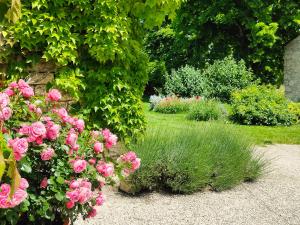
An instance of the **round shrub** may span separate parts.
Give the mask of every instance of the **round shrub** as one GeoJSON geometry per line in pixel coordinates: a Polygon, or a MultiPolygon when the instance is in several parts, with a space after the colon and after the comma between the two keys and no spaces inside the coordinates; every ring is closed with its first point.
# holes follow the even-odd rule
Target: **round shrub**
{"type": "Polygon", "coordinates": [[[220,119],[222,115],[222,111],[221,110],[220,105],[218,102],[211,100],[206,101],[202,100],[204,101],[199,101],[198,103],[191,106],[187,116],[187,119],[192,120],[201,121],[216,120],[220,119]]]}
{"type": "Polygon", "coordinates": [[[280,125],[291,125],[296,122],[296,117],[288,108],[288,101],[284,96],[283,92],[270,85],[266,86],[254,86],[254,85],[245,89],[236,91],[232,95],[232,106],[230,118],[234,121],[241,124],[256,125],[265,125],[269,126],[280,125]]]}
{"type": "Polygon", "coordinates": [[[251,71],[247,69],[244,60],[237,61],[230,56],[220,60],[216,60],[212,65],[208,65],[203,72],[203,76],[207,78],[206,93],[208,98],[217,98],[225,102],[229,102],[231,93],[236,90],[245,88],[251,84],[253,79],[253,75],[251,71]]]}
{"type": "Polygon", "coordinates": [[[135,144],[134,148],[143,162],[139,170],[131,176],[129,180],[133,185],[136,192],[144,190],[155,190],[162,189],[179,193],[190,193],[208,188],[219,191],[230,188],[244,181],[255,180],[261,173],[263,168],[263,164],[259,158],[254,157],[252,144],[242,135],[238,132],[227,126],[218,124],[210,124],[208,125],[189,127],[182,129],[175,129],[171,126],[158,129],[149,129],[146,133],[144,139],[135,144]]]}
{"type": "Polygon", "coordinates": [[[288,105],[288,108],[291,113],[295,115],[297,119],[297,123],[299,123],[300,121],[300,103],[292,102],[291,101],[288,105]]]}
{"type": "Polygon", "coordinates": [[[202,75],[200,70],[198,70],[191,66],[186,65],[186,66],[180,68],[176,71],[172,70],[171,74],[166,74],[165,76],[165,80],[164,91],[165,91],[167,95],[177,95],[183,97],[201,96],[205,96],[206,79],[202,75]]]}

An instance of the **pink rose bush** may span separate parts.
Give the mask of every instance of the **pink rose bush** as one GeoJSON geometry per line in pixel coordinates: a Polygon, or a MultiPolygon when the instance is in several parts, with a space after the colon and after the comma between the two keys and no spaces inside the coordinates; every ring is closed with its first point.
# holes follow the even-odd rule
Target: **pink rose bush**
{"type": "Polygon", "coordinates": [[[58,89],[52,89],[44,96],[35,96],[34,91],[23,79],[18,81],[10,83],[7,88],[0,93],[0,115],[1,137],[7,147],[2,152],[7,162],[6,166],[11,167],[16,164],[15,171],[15,176],[8,172],[2,177],[0,185],[0,209],[0,219],[6,218],[5,210],[11,209],[16,210],[16,221],[26,221],[30,218],[40,218],[46,220],[54,220],[58,216],[62,219],[76,220],[79,213],[85,218],[95,217],[97,211],[96,206],[103,206],[105,197],[102,190],[105,185],[113,185],[118,184],[119,180],[138,169],[140,165],[140,160],[134,152],[129,152],[117,158],[110,157],[111,149],[117,145],[118,137],[108,129],[87,130],[84,120],[70,114],[59,102],[62,96],[58,89]],[[8,182],[13,177],[16,182],[8,182]],[[26,205],[25,209],[22,205],[26,205]]]}

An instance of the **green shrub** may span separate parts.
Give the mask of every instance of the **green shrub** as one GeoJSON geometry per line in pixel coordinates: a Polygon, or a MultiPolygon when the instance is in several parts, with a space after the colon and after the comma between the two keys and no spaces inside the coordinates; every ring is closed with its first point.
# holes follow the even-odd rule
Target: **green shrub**
{"type": "Polygon", "coordinates": [[[299,123],[300,121],[300,103],[292,102],[291,101],[288,105],[288,108],[291,113],[295,115],[297,119],[297,123],[299,123]]]}
{"type": "Polygon", "coordinates": [[[153,109],[156,112],[164,113],[169,114],[179,113],[188,111],[191,104],[193,104],[193,100],[185,100],[180,98],[174,97],[167,97],[158,102],[153,109]]]}
{"type": "Polygon", "coordinates": [[[183,130],[176,130],[166,127],[162,129],[152,129],[148,130],[143,140],[138,142],[133,147],[143,162],[139,170],[129,178],[136,191],[165,189],[172,192],[185,193],[190,193],[210,187],[211,189],[219,191],[230,188],[246,180],[254,180],[261,174],[263,167],[263,163],[259,158],[253,156],[253,148],[250,142],[239,133],[220,124],[212,124],[199,127],[193,127],[183,130]]]}
{"type": "Polygon", "coordinates": [[[252,83],[253,77],[252,72],[247,69],[243,60],[237,61],[230,56],[221,60],[217,60],[212,64],[207,66],[203,73],[203,74],[207,79],[206,93],[208,98],[217,98],[222,101],[227,102],[230,100],[230,96],[233,91],[244,88],[248,86],[252,83]]]}
{"type": "Polygon", "coordinates": [[[220,119],[222,115],[222,111],[221,110],[220,105],[218,102],[211,100],[206,101],[202,100],[204,101],[199,101],[197,104],[193,104],[190,108],[190,109],[187,115],[187,119],[192,120],[201,121],[216,120],[220,119]]]}
{"type": "Polygon", "coordinates": [[[272,126],[277,125],[290,125],[296,122],[296,117],[293,113],[289,111],[288,106],[288,102],[284,96],[283,92],[279,90],[275,89],[275,87],[268,85],[270,86],[251,86],[245,89],[237,91],[232,94],[232,106],[230,118],[234,121],[241,124],[264,125],[268,125],[272,126]]]}
{"type": "Polygon", "coordinates": [[[144,93],[146,96],[152,95],[158,92],[159,94],[162,90],[165,82],[165,75],[167,72],[165,64],[165,62],[156,60],[152,62],[149,62],[148,67],[149,78],[144,93]]]}
{"type": "Polygon", "coordinates": [[[166,74],[165,77],[165,82],[164,89],[167,95],[178,95],[182,97],[203,96],[205,95],[206,79],[202,76],[201,71],[196,69],[193,67],[187,65],[185,66],[180,68],[176,71],[172,70],[171,74],[166,74]]]}

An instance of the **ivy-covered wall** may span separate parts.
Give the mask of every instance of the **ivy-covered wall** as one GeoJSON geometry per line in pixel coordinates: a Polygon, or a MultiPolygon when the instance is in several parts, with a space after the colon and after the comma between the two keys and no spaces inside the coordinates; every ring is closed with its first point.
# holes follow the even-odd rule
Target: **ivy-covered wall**
{"type": "Polygon", "coordinates": [[[53,85],[69,93],[79,103],[74,107],[76,111],[80,110],[91,125],[110,127],[127,141],[138,135],[145,127],[145,122],[142,111],[141,98],[147,79],[147,69],[148,57],[143,48],[142,42],[146,30],[155,26],[159,26],[164,20],[166,15],[170,18],[174,17],[175,9],[180,5],[180,0],[167,0],[163,1],[157,0],[97,0],[93,1],[87,0],[36,0],[32,1],[24,0],[22,4],[22,17],[14,24],[3,22],[0,26],[0,34],[2,38],[0,60],[8,64],[8,78],[24,77],[28,76],[27,67],[42,60],[55,62],[57,68],[53,85]]]}

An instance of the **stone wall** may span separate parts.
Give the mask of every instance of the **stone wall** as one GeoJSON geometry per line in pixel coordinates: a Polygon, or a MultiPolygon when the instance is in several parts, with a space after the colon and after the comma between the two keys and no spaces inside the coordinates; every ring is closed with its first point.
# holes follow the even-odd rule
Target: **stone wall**
{"type": "Polygon", "coordinates": [[[299,36],[293,40],[285,47],[284,62],[284,79],[285,91],[286,97],[293,101],[295,101],[300,102],[300,36],[299,36]]]}

